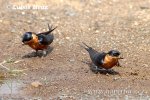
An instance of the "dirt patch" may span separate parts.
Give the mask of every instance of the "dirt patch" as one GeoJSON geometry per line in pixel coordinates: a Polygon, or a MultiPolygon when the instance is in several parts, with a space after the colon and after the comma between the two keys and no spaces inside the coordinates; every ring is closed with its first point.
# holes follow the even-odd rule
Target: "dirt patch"
{"type": "MultiPolygon", "coordinates": [[[[40,97],[44,99],[48,98],[70,100],[88,99],[90,100],[94,99],[113,98],[142,98],[150,96],[150,90],[149,86],[150,82],[150,75],[149,71],[150,59],[150,32],[149,28],[150,24],[150,7],[149,9],[150,2],[147,0],[80,0],[72,1],[74,0],[44,0],[46,1],[39,0],[35,2],[34,0],[28,0],[20,1],[22,0],[8,1],[0,0],[1,9],[0,20],[0,44],[0,60],[1,62],[7,59],[11,58],[15,60],[21,60],[23,61],[13,64],[9,64],[9,66],[18,69],[28,69],[20,76],[16,78],[25,84],[20,90],[24,93],[14,98],[16,99],[22,98],[26,98],[26,99],[34,97],[36,98],[40,97]],[[99,51],[108,51],[112,49],[116,49],[120,51],[125,59],[120,61],[122,67],[113,67],[114,70],[120,73],[120,75],[113,75],[95,74],[90,71],[88,65],[82,62],[91,62],[87,52],[78,45],[83,41],[94,48],[99,51]],[[34,52],[30,47],[21,45],[21,37],[24,32],[28,31],[39,32],[48,30],[47,23],[51,24],[59,27],[54,31],[55,39],[51,46],[53,48],[52,52],[43,58],[36,57],[24,58],[23,57],[28,54],[34,52]],[[42,82],[42,86],[38,88],[33,88],[30,84],[35,81],[42,82]],[[21,9],[17,6],[26,6],[30,4],[30,9],[21,9]],[[33,9],[34,5],[40,6],[40,9],[33,9]],[[41,8],[45,5],[48,9],[41,8]],[[12,8],[17,7],[19,8],[12,8]]],[[[10,97],[1,95],[1,97],[9,98],[10,97]]]]}

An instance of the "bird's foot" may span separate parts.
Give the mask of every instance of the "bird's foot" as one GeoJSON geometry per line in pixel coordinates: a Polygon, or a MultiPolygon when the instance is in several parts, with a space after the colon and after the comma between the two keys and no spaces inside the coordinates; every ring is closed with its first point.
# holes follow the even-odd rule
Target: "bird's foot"
{"type": "Polygon", "coordinates": [[[42,57],[46,55],[46,51],[42,50],[44,51],[40,51],[36,50],[35,54],[34,52],[34,57],[42,57]]]}
{"type": "Polygon", "coordinates": [[[115,70],[112,69],[108,69],[105,71],[109,72],[113,72],[115,70]]]}
{"type": "Polygon", "coordinates": [[[120,66],[117,65],[117,67],[123,67],[119,65],[120,66]]]}
{"type": "Polygon", "coordinates": [[[33,57],[37,57],[38,55],[38,51],[34,52],[36,53],[33,52],[33,57]]]}
{"type": "Polygon", "coordinates": [[[120,74],[112,69],[108,69],[106,70],[108,74],[111,74],[113,75],[120,74]]]}
{"type": "Polygon", "coordinates": [[[91,67],[91,71],[95,73],[96,75],[98,72],[98,70],[97,65],[96,67],[95,65],[91,67]]]}
{"type": "Polygon", "coordinates": [[[119,62],[115,65],[118,67],[122,67],[119,62]]]}
{"type": "Polygon", "coordinates": [[[94,65],[91,67],[92,72],[96,73],[97,75],[97,73],[105,70],[105,69],[101,67],[96,67],[98,66],[94,65]]]}

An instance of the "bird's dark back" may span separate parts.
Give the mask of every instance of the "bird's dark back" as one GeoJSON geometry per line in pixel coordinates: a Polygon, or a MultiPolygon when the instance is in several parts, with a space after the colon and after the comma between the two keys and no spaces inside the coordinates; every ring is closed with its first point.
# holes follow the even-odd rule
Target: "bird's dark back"
{"type": "Polygon", "coordinates": [[[46,34],[48,35],[43,34],[39,34],[38,37],[40,43],[44,45],[48,45],[52,43],[54,39],[54,38],[53,34],[46,34]]]}
{"type": "Polygon", "coordinates": [[[83,44],[87,47],[85,47],[81,45],[83,48],[87,50],[93,63],[97,66],[104,64],[103,63],[104,57],[105,59],[106,53],[104,52],[99,52],[95,50],[91,47],[87,45],[87,44],[83,42],[83,44]]]}
{"type": "Polygon", "coordinates": [[[97,66],[104,64],[103,63],[104,57],[105,59],[106,53],[104,52],[99,52],[90,47],[86,49],[88,52],[93,63],[97,66]]]}

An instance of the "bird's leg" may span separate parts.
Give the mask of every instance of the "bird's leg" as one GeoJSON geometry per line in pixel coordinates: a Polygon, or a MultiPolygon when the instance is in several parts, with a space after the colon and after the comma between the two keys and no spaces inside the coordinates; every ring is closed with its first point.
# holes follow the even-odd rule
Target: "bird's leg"
{"type": "Polygon", "coordinates": [[[112,69],[107,69],[107,73],[110,74],[115,74],[113,75],[118,74],[120,74],[112,69]]]}
{"type": "Polygon", "coordinates": [[[122,67],[119,62],[119,60],[116,65],[118,67],[122,67]]]}
{"type": "Polygon", "coordinates": [[[115,70],[111,69],[107,69],[107,72],[113,72],[115,70]]]}
{"type": "Polygon", "coordinates": [[[91,71],[95,73],[96,75],[98,73],[97,66],[96,65],[92,63],[91,68],[90,66],[91,71]]]}
{"type": "Polygon", "coordinates": [[[106,70],[101,67],[97,66],[94,64],[92,64],[91,70],[95,73],[97,74],[98,72],[102,71],[106,70]]]}
{"type": "Polygon", "coordinates": [[[92,66],[94,67],[96,71],[98,71],[98,67],[96,65],[92,66]]]}
{"type": "Polygon", "coordinates": [[[37,49],[34,56],[38,56],[38,51],[37,49]]]}
{"type": "Polygon", "coordinates": [[[45,57],[47,54],[47,50],[43,50],[43,56],[45,57]]]}
{"type": "Polygon", "coordinates": [[[105,69],[103,67],[99,66],[97,66],[93,64],[93,66],[96,70],[100,71],[104,71],[105,69]]]}

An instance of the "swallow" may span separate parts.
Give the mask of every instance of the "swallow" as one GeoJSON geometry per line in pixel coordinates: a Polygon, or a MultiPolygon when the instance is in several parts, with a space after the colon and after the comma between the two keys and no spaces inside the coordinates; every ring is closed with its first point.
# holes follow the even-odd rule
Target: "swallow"
{"type": "Polygon", "coordinates": [[[44,55],[45,55],[48,53],[44,50],[47,50],[48,46],[52,43],[54,39],[54,35],[51,33],[58,27],[52,28],[52,26],[50,27],[48,23],[48,26],[49,30],[45,32],[38,33],[32,32],[25,32],[23,36],[22,37],[22,41],[23,45],[28,45],[29,46],[36,51],[36,56],[39,50],[42,50],[44,55]]]}
{"type": "Polygon", "coordinates": [[[99,52],[95,50],[91,47],[84,43],[82,44],[84,45],[80,45],[87,51],[88,51],[88,52],[93,64],[94,64],[94,68],[96,69],[91,69],[97,72],[102,69],[107,70],[108,70],[115,66],[120,66],[119,61],[119,59],[123,59],[124,58],[120,57],[120,52],[116,50],[111,50],[106,53],[107,52],[99,52]]]}

